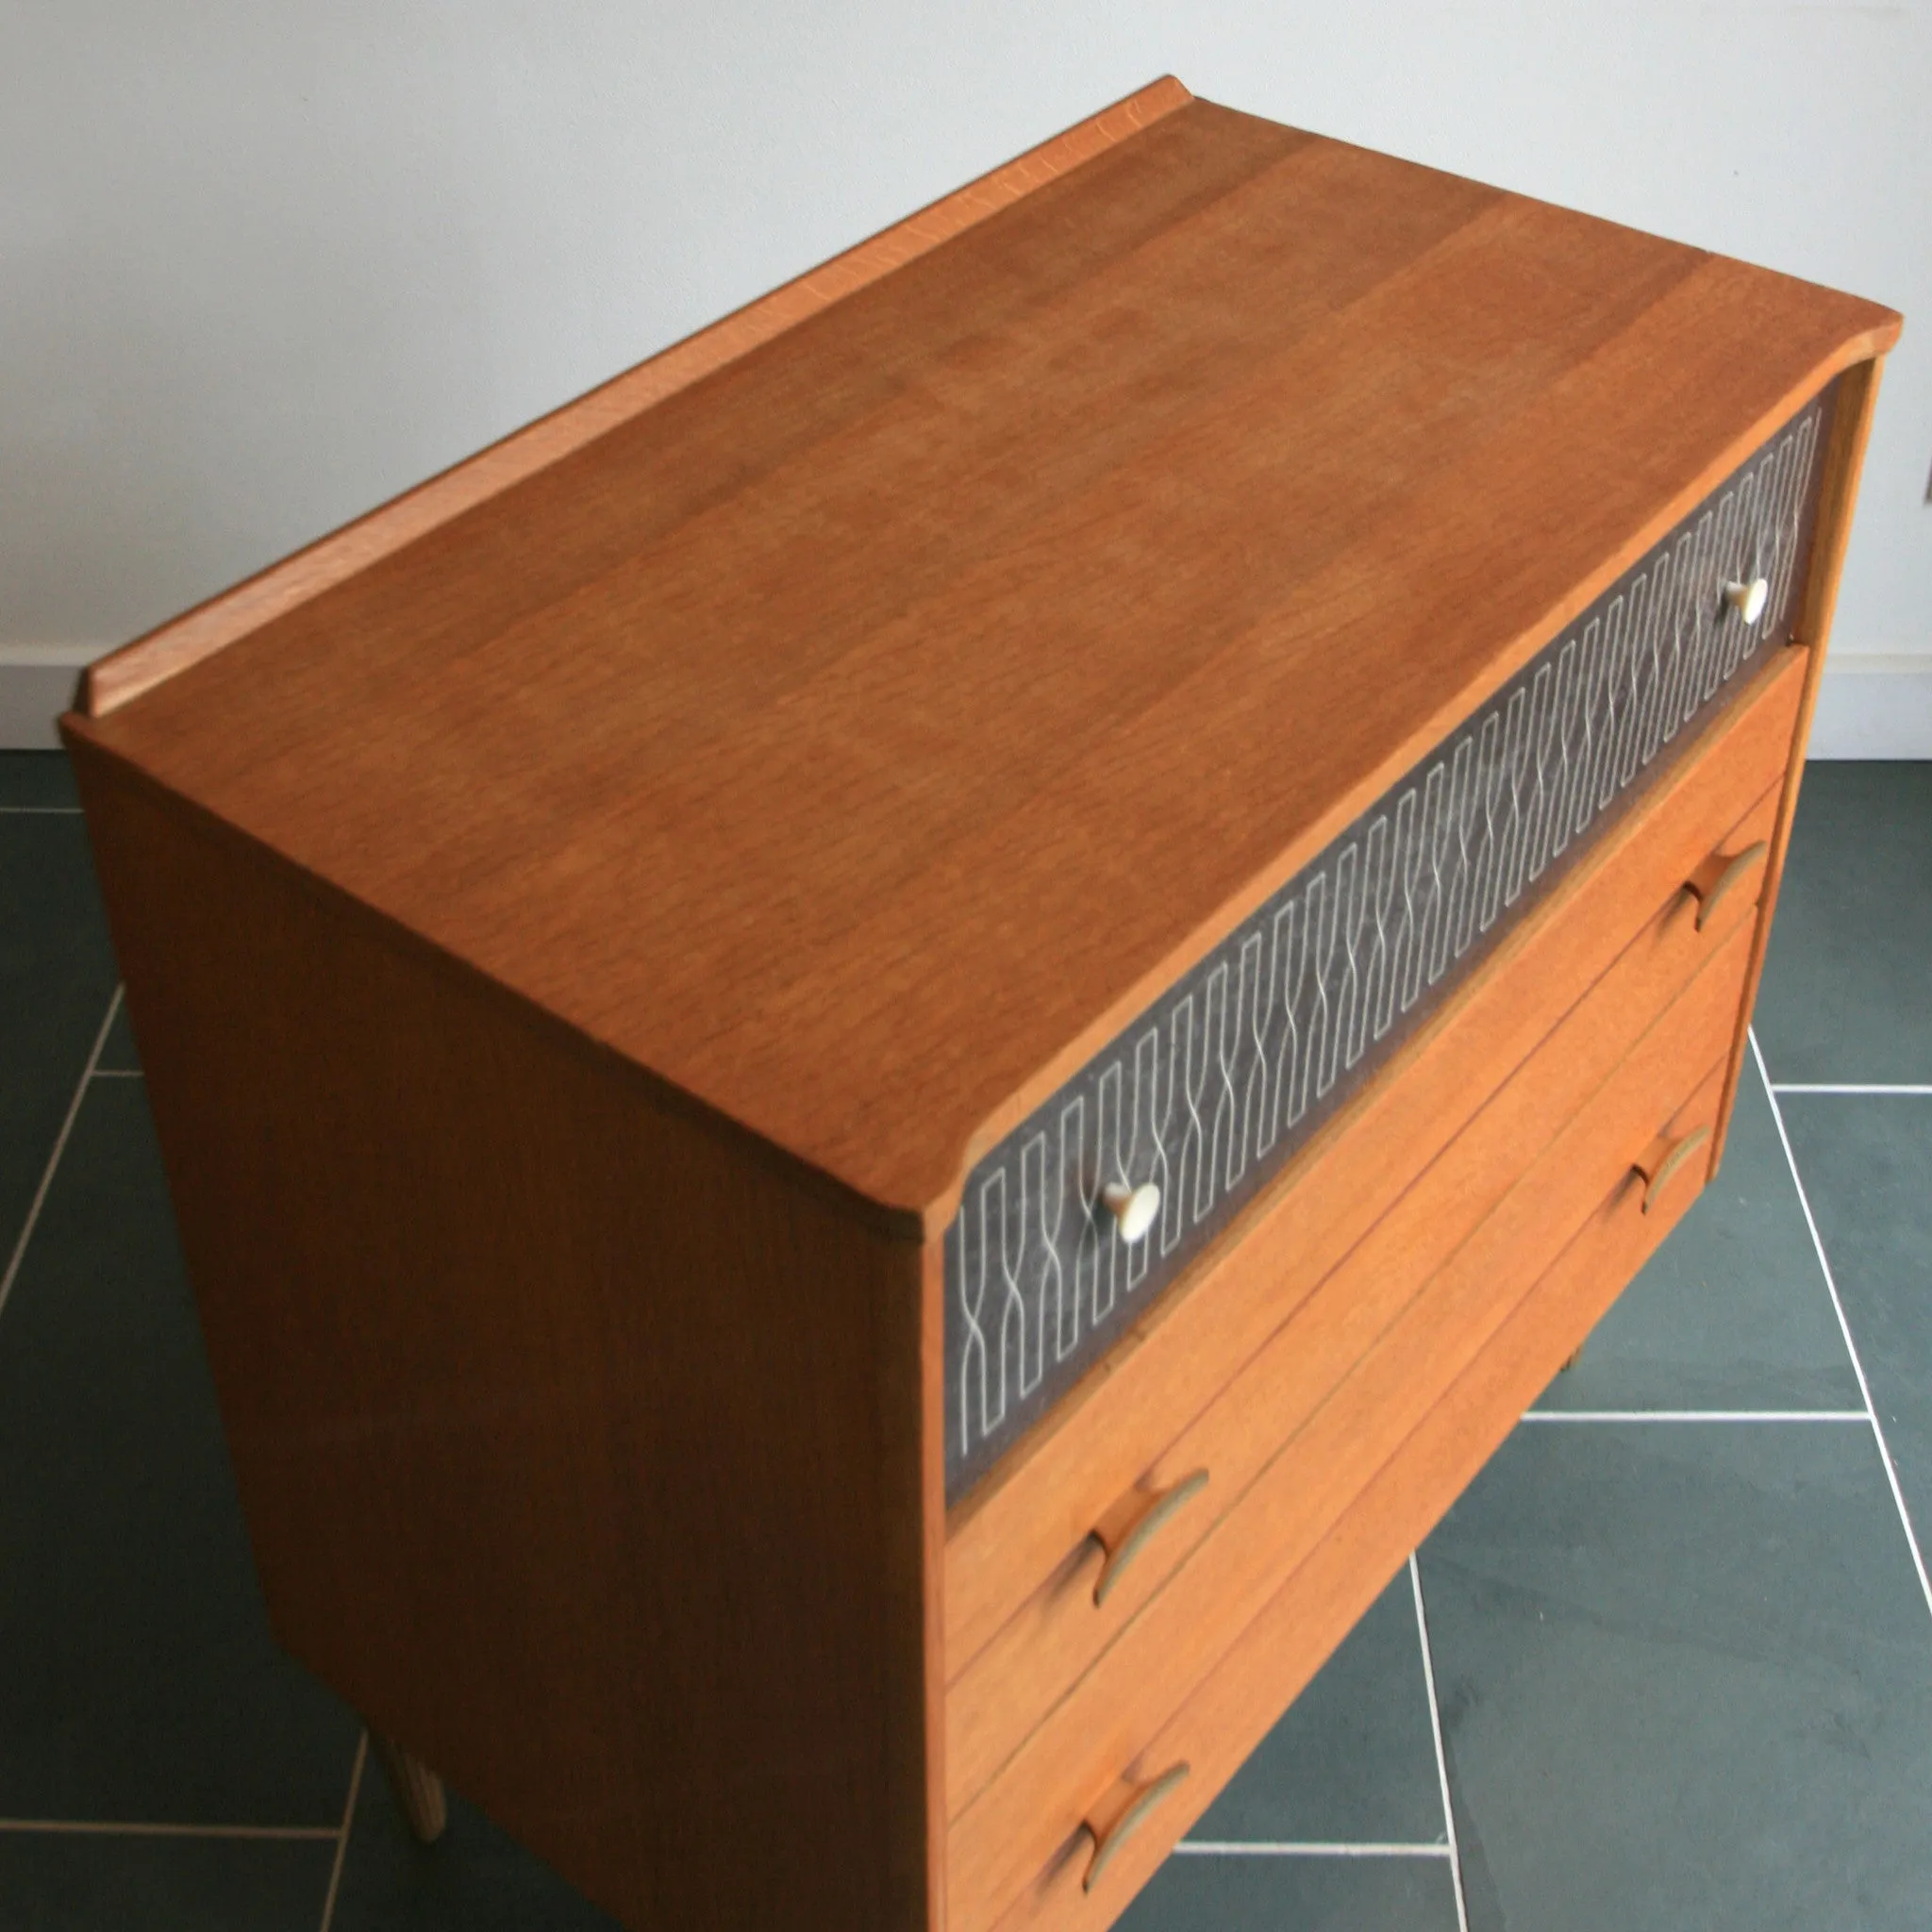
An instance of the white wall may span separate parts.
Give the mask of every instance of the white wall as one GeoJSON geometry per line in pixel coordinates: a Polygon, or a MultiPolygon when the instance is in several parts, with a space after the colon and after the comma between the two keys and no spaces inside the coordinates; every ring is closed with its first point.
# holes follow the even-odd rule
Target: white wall
{"type": "Polygon", "coordinates": [[[642,5],[637,0],[0,0],[0,660],[89,656],[154,624],[1166,70],[1209,97],[1853,290],[1906,310],[1909,325],[1885,383],[1841,605],[1836,648],[1932,673],[1932,0],[1891,6],[1462,5],[1117,0],[642,5]]]}

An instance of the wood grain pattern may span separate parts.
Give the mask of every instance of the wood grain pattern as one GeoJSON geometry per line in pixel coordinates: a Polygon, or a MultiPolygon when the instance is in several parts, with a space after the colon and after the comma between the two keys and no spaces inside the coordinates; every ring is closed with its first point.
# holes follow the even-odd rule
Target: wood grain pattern
{"type": "MultiPolygon", "coordinates": [[[[1118,1860],[1106,1887],[1083,1895],[1078,1882],[1087,1840],[1074,1834],[996,1924],[999,1932],[1103,1932],[1220,1790],[1477,1471],[1557,1371],[1577,1337],[1587,1332],[1697,1197],[1689,1187],[1648,1218],[1637,1210],[1641,1189],[1622,1180],[1550,1269],[1516,1305],[1485,1347],[1246,1630],[1192,1697],[1124,1768],[1129,1779],[1183,1757],[1194,1767],[1186,1786],[1118,1860]]],[[[1669,1124],[1674,1132],[1713,1119],[1724,1074],[1715,1065],[1669,1124]]]]}
{"type": "Polygon", "coordinates": [[[771,1920],[860,1932],[1107,1924],[1692,1195],[1701,1159],[1646,1217],[1621,1174],[1687,1127],[1721,1126],[1777,883],[1890,310],[1197,100],[1163,81],[97,666],[64,730],[75,758],[264,1590],[283,1641],[395,1740],[629,1925],[732,1928],[771,1920]],[[1377,1078],[948,1519],[943,1469],[942,1233],[968,1164],[1447,734],[1842,370],[1802,633],[1811,648],[1773,654],[1377,1078]],[[1086,1533],[1201,1464],[1212,1477],[1098,1611],[1065,1615],[1086,1533]],[[1083,1895],[1074,1848],[1178,1757],[1196,1772],[1083,1895]],[[1678,883],[1768,835],[1768,869],[1697,930],[1678,883]]]}
{"type": "Polygon", "coordinates": [[[858,1196],[935,1229],[949,1217],[964,1165],[1486,696],[1837,370],[1890,343],[1897,319],[1869,303],[1193,101],[370,563],[107,715],[69,725],[858,1196]]]}
{"type": "Polygon", "coordinates": [[[1024,1601],[1058,1572],[1104,1512],[1146,1474],[1159,1455],[1531,1052],[1695,868],[1721,843],[1787,765],[1804,666],[1792,653],[1769,662],[1683,764],[1640,799],[1591,858],[1477,973],[1450,1005],[1225,1232],[1185,1281],[1142,1317],[1104,1361],[952,1515],[945,1565],[948,1674],[957,1678],[1024,1601]],[[1293,1258],[1257,1266],[1244,1250],[1293,1258]]]}
{"type": "Polygon", "coordinates": [[[1192,98],[1177,80],[1165,76],[631,369],[371,513],[97,661],[83,677],[81,709],[100,717],[589,444],[625,422],[1117,143],[1192,98]]]}
{"type": "Polygon", "coordinates": [[[938,1304],[922,1291],[922,1256],[654,1102],[638,1074],[459,971],[345,918],[336,894],[80,747],[76,768],[258,1571],[280,1641],[368,1718],[628,1924],[741,1929],[786,1898],[803,1924],[891,1929],[930,1924],[936,1870],[938,1543],[926,1413],[938,1397],[922,1340],[938,1304]]]}
{"type": "MultiPolygon", "coordinates": [[[[955,1815],[968,1806],[1080,1674],[1121,1635],[1167,1579],[1234,1507],[1283,1443],[1331,1396],[1422,1284],[1446,1266],[1596,1092],[1659,1013],[1748,920],[1749,895],[1740,891],[1700,931],[1694,903],[1675,891],[1550,1035],[1318,1286],[1303,1286],[1304,1256],[1259,1225],[1249,1232],[1229,1265],[1278,1278],[1283,1324],[1195,1419],[1152,1460],[1135,1491],[1156,1494],[1195,1469],[1209,1472],[1209,1490],[1097,1608],[1091,1589],[1099,1555],[1091,1543],[1076,1544],[949,1688],[946,1737],[948,1799],[955,1815]]],[[[1773,785],[1719,847],[1730,853],[1770,834],[1779,794],[1773,785]]],[[[1558,1216],[1574,1174],[1559,1164],[1537,1206],[1558,1216]]],[[[1341,1426],[1357,1454],[1368,1438],[1362,1419],[1349,1410],[1341,1426]]],[[[1318,1430],[1308,1448],[1319,1471],[1331,1464],[1318,1430]]],[[[1454,1334],[1432,1344],[1447,1361],[1459,1342],[1454,1334]]],[[[1292,1480],[1313,1494],[1318,1481],[1305,1468],[1292,1480]]],[[[1407,1393],[1429,1386],[1424,1372],[1407,1393]]],[[[1593,1195],[1575,1204],[1579,1220],[1593,1195]]]]}
{"type": "Polygon", "coordinates": [[[1713,1173],[1721,1161],[1738,1085],[1749,1049],[1748,1030],[1768,944],[1804,774],[1811,726],[1828,650],[1831,626],[1883,365],[1876,359],[1856,366],[1840,378],[1806,583],[1805,599],[1795,634],[1795,647],[1807,651],[1806,675],[1760,899],[1757,936],[1741,1013],[1718,1117],[1712,1162],[1713,1173]]]}
{"type": "MultiPolygon", "coordinates": [[[[1628,1013],[1586,1014],[1516,1091],[1497,1096],[1503,1119],[1483,1150],[1483,1169],[1496,1179],[1479,1224],[1442,1257],[1425,1213],[1407,1220],[1305,1307],[1236,1402],[1285,1396],[1291,1434],[1229,1512],[953,1823],[948,1841],[950,1921],[961,1932],[991,1924],[1008,1898],[1049,1862],[1087,1811],[1331,1526],[1631,1164],[1648,1149],[1733,1036],[1752,934],[1740,922],[1659,1016],[1653,1008],[1637,1018],[1639,1038],[1614,1028],[1628,1013]],[[1553,1057],[1575,1053],[1599,1083],[1588,1102],[1573,1113],[1553,1057]]],[[[1165,1767],[1141,1763],[1135,1777],[1165,1767]]]]}

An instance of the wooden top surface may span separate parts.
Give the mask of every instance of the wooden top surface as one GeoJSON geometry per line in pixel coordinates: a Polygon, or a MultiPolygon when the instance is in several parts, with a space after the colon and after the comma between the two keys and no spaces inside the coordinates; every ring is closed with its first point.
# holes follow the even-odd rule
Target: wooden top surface
{"type": "Polygon", "coordinates": [[[1203,103],[1164,82],[96,668],[79,733],[869,1200],[944,1224],[970,1160],[1478,703],[1839,368],[1891,346],[1899,320],[1868,302],[1203,103]]]}

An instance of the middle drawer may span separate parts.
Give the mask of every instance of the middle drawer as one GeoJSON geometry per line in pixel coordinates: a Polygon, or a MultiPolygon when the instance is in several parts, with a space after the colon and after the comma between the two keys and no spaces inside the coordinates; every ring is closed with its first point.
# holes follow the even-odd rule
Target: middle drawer
{"type": "Polygon", "coordinates": [[[1503,1083],[1624,948],[1714,854],[1740,851],[1727,838],[1785,773],[1807,652],[1788,649],[1764,664],[1674,773],[1663,777],[1451,1005],[1343,1114],[1324,1127],[1284,1173],[947,1518],[943,1642],[947,1681],[957,1682],[1026,1601],[1045,1585],[1158,1456],[1503,1083]]]}

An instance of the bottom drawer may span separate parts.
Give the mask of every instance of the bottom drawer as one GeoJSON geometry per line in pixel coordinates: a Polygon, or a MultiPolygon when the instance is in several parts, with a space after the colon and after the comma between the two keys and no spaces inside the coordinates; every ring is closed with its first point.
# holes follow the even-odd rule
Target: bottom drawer
{"type": "MultiPolygon", "coordinates": [[[[1058,1849],[998,1923],[1002,1932],[1024,1926],[1098,1928],[1110,1923],[1183,1829],[1196,1818],[1514,1424],[1518,1416],[1694,1197],[1705,1178],[1708,1143],[1698,1133],[1714,1127],[1724,1062],[1720,1058],[1677,1105],[1657,1093],[1649,1117],[1658,1127],[1631,1149],[1631,1166],[1538,1279],[1492,1283],[1483,1341],[1421,1418],[1337,1511],[1273,1597],[1109,1788],[1071,1807],[1058,1849]],[[1664,1173],[1674,1149],[1692,1150],[1664,1173]]],[[[1428,1336],[1389,1337],[1392,1363],[1405,1355],[1420,1360],[1428,1336]]],[[[1237,1510],[1216,1534],[1240,1527],[1237,1510]]]]}
{"type": "MultiPolygon", "coordinates": [[[[1415,1282],[1355,1345],[1356,1359],[1240,1497],[995,1778],[958,1817],[949,1835],[948,1882],[953,1923],[963,1932],[985,1926],[1051,1867],[1087,1809],[1190,1695],[1191,1690],[1332,1529],[1412,1429],[1424,1421],[1530,1286],[1635,1161],[1658,1162],[1671,1149],[1650,1144],[1734,1038],[1752,935],[1750,922],[1739,926],[1627,1052],[1592,1098],[1550,1138],[1547,1129],[1513,1150],[1514,1182],[1479,1225],[1423,1280],[1415,1282]]],[[[1707,1166],[1708,1147],[1683,1138],[1714,1121],[1715,1091],[1706,1119],[1686,1124],[1668,1185],[1686,1188],[1707,1166]]],[[[1345,1323],[1355,1302],[1376,1299],[1378,1273],[1406,1274],[1398,1252],[1341,1295],[1333,1315],[1345,1323]]]]}

